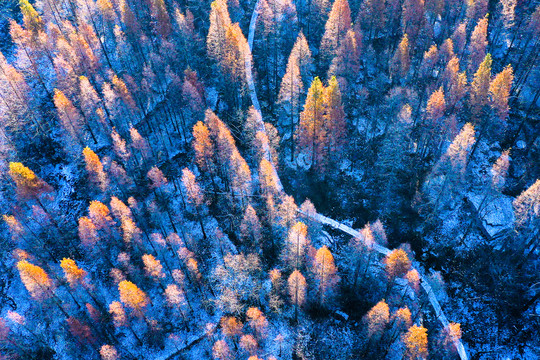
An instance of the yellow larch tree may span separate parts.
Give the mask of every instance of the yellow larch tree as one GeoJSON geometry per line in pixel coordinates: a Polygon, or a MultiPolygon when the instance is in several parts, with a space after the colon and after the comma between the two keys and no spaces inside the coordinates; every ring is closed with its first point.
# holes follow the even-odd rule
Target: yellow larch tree
{"type": "Polygon", "coordinates": [[[326,305],[328,301],[330,292],[332,292],[339,281],[339,277],[337,274],[337,269],[334,262],[334,259],[329,249],[325,246],[324,246],[317,250],[313,264],[313,272],[314,272],[318,283],[319,301],[321,305],[326,305]]]}
{"type": "Polygon", "coordinates": [[[163,267],[161,264],[161,262],[152,255],[146,254],[142,256],[145,272],[148,276],[153,278],[155,281],[159,281],[161,279],[165,278],[165,274],[163,271],[163,267]]]}
{"type": "Polygon", "coordinates": [[[52,191],[52,188],[44,181],[37,176],[35,174],[31,169],[18,162],[9,162],[9,174],[16,185],[18,195],[23,198],[30,198],[37,199],[41,195],[52,191]]]}
{"type": "Polygon", "coordinates": [[[411,267],[411,261],[408,256],[406,252],[402,249],[395,249],[387,255],[384,260],[386,271],[388,278],[392,280],[397,277],[401,277],[407,273],[411,267]]]}
{"type": "Polygon", "coordinates": [[[97,154],[88,147],[84,147],[83,152],[86,169],[89,174],[91,181],[98,185],[98,187],[104,192],[107,188],[108,184],[108,180],[106,174],[103,169],[103,166],[97,154]]]}
{"type": "Polygon", "coordinates": [[[61,262],[60,265],[62,268],[67,281],[73,288],[74,286],[84,284],[85,278],[87,274],[83,269],[79,268],[74,260],[68,258],[64,258],[61,262]]]}
{"type": "Polygon", "coordinates": [[[414,325],[410,327],[406,334],[403,335],[402,340],[406,347],[405,355],[408,359],[413,360],[427,359],[428,355],[428,338],[427,329],[421,326],[414,325]]]}
{"type": "Polygon", "coordinates": [[[369,337],[382,335],[382,334],[388,323],[390,318],[390,312],[388,304],[383,300],[375,305],[367,314],[366,319],[368,326],[368,333],[369,337]]]}
{"type": "Polygon", "coordinates": [[[40,267],[32,264],[26,260],[22,260],[17,263],[17,267],[21,280],[32,297],[36,300],[42,300],[53,296],[53,283],[45,271],[40,267]]]}
{"type": "Polygon", "coordinates": [[[295,307],[295,322],[298,318],[298,308],[304,305],[306,299],[306,295],[307,285],[305,277],[298,270],[294,270],[291,274],[288,279],[288,289],[291,302],[295,307]]]}
{"type": "Polygon", "coordinates": [[[134,310],[138,314],[142,314],[142,310],[149,304],[149,300],[146,294],[141,290],[133,283],[129,281],[125,280],[118,284],[118,287],[120,295],[120,299],[124,305],[134,310]]]}

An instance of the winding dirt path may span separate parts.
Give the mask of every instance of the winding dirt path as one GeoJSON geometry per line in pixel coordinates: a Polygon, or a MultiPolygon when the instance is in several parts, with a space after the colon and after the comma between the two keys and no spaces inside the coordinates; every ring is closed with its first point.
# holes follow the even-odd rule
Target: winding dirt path
{"type": "MultiPolygon", "coordinates": [[[[259,13],[259,1],[256,2],[252,15],[249,28],[248,39],[249,52],[245,59],[245,72],[251,99],[254,108],[258,111],[259,127],[258,131],[266,133],[260,106],[257,95],[253,78],[252,67],[252,56],[251,51],[253,46],[256,24],[259,13]]],[[[449,322],[435,294],[423,275],[419,271],[421,285],[425,292],[437,317],[443,327],[447,329],[449,322]]],[[[320,223],[342,231],[353,237],[360,237],[360,232],[336,221],[320,214],[307,214],[299,211],[302,215],[307,216],[320,223]]],[[[277,186],[280,192],[284,190],[273,163],[269,147],[266,145],[265,152],[266,157],[272,166],[277,186]]],[[[468,356],[461,340],[454,340],[454,344],[461,360],[468,360],[468,356]]],[[[391,250],[378,244],[373,244],[372,249],[383,255],[387,255],[391,250]]]]}

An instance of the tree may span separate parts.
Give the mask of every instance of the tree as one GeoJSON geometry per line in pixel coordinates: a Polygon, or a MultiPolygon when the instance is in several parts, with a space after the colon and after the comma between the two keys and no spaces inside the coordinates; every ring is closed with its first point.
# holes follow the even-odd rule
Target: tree
{"type": "Polygon", "coordinates": [[[381,336],[388,323],[390,318],[390,314],[389,307],[384,299],[375,305],[366,315],[366,319],[368,326],[368,337],[381,336]]]}
{"type": "Polygon", "coordinates": [[[455,108],[459,101],[464,98],[467,88],[467,77],[465,72],[459,72],[460,68],[459,59],[455,56],[450,59],[445,68],[443,75],[443,84],[445,92],[447,95],[447,100],[448,104],[451,109],[455,108]]]}
{"type": "Polygon", "coordinates": [[[329,152],[334,153],[339,153],[343,145],[346,131],[346,125],[345,112],[343,107],[341,93],[338,81],[334,75],[330,80],[328,85],[324,90],[324,104],[325,108],[324,121],[324,125],[328,132],[326,148],[327,147],[329,152]]]}
{"type": "Polygon", "coordinates": [[[359,34],[352,29],[349,29],[342,40],[330,65],[328,72],[328,77],[331,78],[334,76],[338,79],[341,88],[345,90],[351,90],[352,86],[356,80],[360,69],[360,58],[362,45],[361,38],[361,34],[359,34]]]}
{"type": "Polygon", "coordinates": [[[406,334],[403,335],[402,340],[406,347],[406,351],[405,354],[408,359],[414,360],[423,359],[427,359],[428,355],[428,344],[427,329],[421,326],[414,325],[410,327],[406,334]]]}
{"type": "Polygon", "coordinates": [[[299,64],[299,60],[292,52],[288,60],[286,72],[282,79],[278,98],[278,102],[283,108],[284,114],[290,118],[290,141],[291,161],[294,161],[294,136],[296,125],[298,122],[300,102],[300,98],[303,90],[303,84],[299,64]]]}
{"type": "Polygon", "coordinates": [[[40,267],[32,264],[26,260],[22,260],[17,263],[17,267],[22,282],[34,300],[42,300],[53,296],[53,284],[46,272],[40,267]]]}
{"type": "Polygon", "coordinates": [[[360,5],[360,9],[357,17],[354,23],[362,26],[361,27],[364,31],[369,30],[368,38],[371,39],[372,35],[377,35],[380,30],[384,28],[385,22],[385,16],[386,0],[366,0],[360,5]],[[376,32],[373,34],[373,30],[376,32]]]}
{"type": "Polygon", "coordinates": [[[314,261],[313,268],[313,272],[315,273],[318,283],[319,301],[322,306],[326,305],[329,298],[329,294],[334,290],[339,280],[339,276],[337,274],[337,269],[334,263],[333,256],[326,246],[324,246],[317,250],[314,261]]]}
{"type": "Polygon", "coordinates": [[[540,179],[535,182],[528,188],[521,193],[513,202],[514,209],[516,220],[516,224],[519,228],[523,226],[534,219],[540,217],[540,179]]]}
{"type": "Polygon", "coordinates": [[[324,127],[324,88],[322,83],[318,77],[316,77],[309,88],[303,111],[300,115],[300,123],[296,135],[300,151],[306,150],[311,153],[311,166],[316,167],[324,159],[325,144],[327,135],[327,131],[324,127]]]}
{"type": "Polygon", "coordinates": [[[229,13],[227,7],[227,2],[224,0],[217,0],[211,3],[210,20],[210,25],[206,42],[207,46],[207,52],[212,59],[218,62],[223,60],[226,54],[225,49],[226,33],[228,28],[231,24],[229,13]]]}
{"type": "Polygon", "coordinates": [[[80,284],[84,284],[85,278],[87,274],[84,270],[78,267],[74,260],[68,258],[64,258],[61,262],[60,265],[62,268],[67,281],[73,287],[80,284]]]}
{"type": "Polygon", "coordinates": [[[298,65],[303,82],[304,88],[305,88],[311,79],[311,75],[313,70],[313,63],[312,54],[308,44],[307,40],[302,31],[301,31],[298,36],[296,41],[291,51],[290,56],[295,57],[298,61],[298,65]]]}
{"type": "Polygon", "coordinates": [[[141,290],[133,283],[129,281],[125,280],[119,283],[118,287],[120,295],[120,299],[122,303],[133,310],[138,314],[142,314],[142,310],[149,304],[149,300],[146,294],[141,290]]]}
{"type": "Polygon", "coordinates": [[[113,302],[109,304],[109,312],[112,316],[113,323],[115,327],[119,328],[122,327],[127,326],[127,317],[124,309],[121,303],[117,301],[113,301],[113,302]]]}
{"type": "Polygon", "coordinates": [[[162,39],[167,39],[170,34],[172,30],[172,26],[170,20],[164,0],[151,0],[151,14],[154,32],[162,39]]]}
{"type": "Polygon", "coordinates": [[[407,254],[404,250],[400,249],[395,249],[387,255],[384,260],[386,271],[388,278],[392,280],[397,277],[401,277],[407,273],[411,267],[411,262],[407,254]]]}
{"type": "Polygon", "coordinates": [[[504,70],[497,74],[491,82],[489,86],[489,99],[491,100],[491,104],[495,111],[500,121],[504,124],[509,110],[508,99],[510,95],[510,91],[514,75],[513,74],[513,70],[511,65],[508,65],[504,70]]]}
{"type": "Polygon", "coordinates": [[[310,245],[309,240],[307,236],[307,227],[303,222],[298,222],[289,230],[284,251],[284,257],[287,264],[290,268],[301,269],[305,264],[307,250],[310,245]]]}
{"type": "Polygon", "coordinates": [[[250,354],[252,354],[256,353],[258,346],[256,339],[251,335],[247,334],[249,335],[242,335],[240,339],[240,346],[242,349],[250,354]]]}
{"type": "Polygon", "coordinates": [[[110,213],[109,208],[104,204],[96,200],[90,202],[88,211],[90,219],[97,229],[101,230],[105,229],[109,229],[113,222],[110,213]]]}
{"type": "Polygon", "coordinates": [[[264,339],[267,335],[268,326],[268,322],[266,318],[263,314],[257,307],[252,307],[247,310],[246,314],[248,321],[249,326],[252,328],[259,339],[264,339]]]}
{"type": "Polygon", "coordinates": [[[288,279],[288,285],[289,295],[292,303],[295,307],[295,321],[298,322],[298,308],[304,305],[305,302],[306,290],[307,287],[305,278],[298,270],[294,270],[291,274],[288,279]]]}
{"type": "Polygon", "coordinates": [[[142,256],[145,272],[148,276],[153,278],[154,280],[159,282],[159,280],[165,278],[165,274],[163,272],[163,267],[161,264],[161,262],[152,255],[146,254],[142,256]]]}
{"type": "Polygon", "coordinates": [[[82,244],[90,249],[96,244],[99,239],[99,237],[96,226],[93,223],[88,217],[79,217],[78,224],[78,234],[82,244]]]}
{"type": "MultiPolygon", "coordinates": [[[[72,141],[76,141],[82,146],[84,146],[85,137],[85,133],[83,130],[83,121],[82,116],[78,109],[76,109],[72,102],[66,97],[62,91],[55,89],[54,98],[54,103],[61,121],[64,129],[70,136],[72,141]]],[[[97,141],[94,136],[94,142],[97,143],[97,141]]]]}
{"type": "Polygon", "coordinates": [[[150,181],[149,188],[154,189],[159,188],[167,184],[168,182],[167,178],[165,177],[163,173],[157,166],[153,166],[147,173],[147,177],[150,181]]]}
{"type": "Polygon", "coordinates": [[[250,244],[250,247],[254,249],[258,249],[258,252],[261,252],[262,232],[261,224],[257,215],[254,209],[251,205],[247,205],[244,216],[240,225],[240,229],[242,236],[242,238],[250,244]]]}
{"type": "Polygon", "coordinates": [[[102,360],[118,360],[119,356],[117,351],[115,347],[111,345],[102,345],[99,352],[102,360]]]}
{"type": "Polygon", "coordinates": [[[424,25],[425,7],[424,0],[405,0],[402,5],[401,27],[403,34],[408,35],[414,43],[419,33],[424,25]]]}
{"type": "Polygon", "coordinates": [[[234,357],[233,356],[225,340],[219,340],[214,343],[214,344],[212,348],[212,354],[215,359],[222,360],[230,360],[234,357]]]}
{"type": "Polygon", "coordinates": [[[390,66],[391,74],[400,78],[405,78],[409,71],[410,65],[410,60],[409,37],[405,32],[391,61],[390,66]]]}
{"type": "Polygon", "coordinates": [[[324,58],[328,61],[336,55],[341,42],[351,27],[351,11],[347,0],[336,0],[333,4],[332,8],[325,26],[325,31],[321,41],[321,45],[320,48],[324,58]]]}
{"type": "Polygon", "coordinates": [[[91,181],[97,184],[102,191],[105,191],[108,185],[108,180],[103,168],[102,164],[97,154],[88,147],[85,147],[83,150],[84,160],[85,158],[86,169],[90,176],[91,181]]]}
{"type": "Polygon", "coordinates": [[[476,20],[481,18],[485,18],[488,8],[488,0],[468,0],[467,2],[466,17],[471,20],[476,20]]]}
{"type": "Polygon", "coordinates": [[[441,157],[434,167],[425,184],[425,188],[428,192],[430,199],[434,201],[434,210],[437,210],[439,205],[442,203],[446,205],[446,200],[450,200],[454,201],[453,195],[446,199],[446,195],[451,195],[459,191],[463,183],[463,179],[468,159],[472,155],[473,147],[476,141],[475,136],[475,130],[473,124],[467,123],[464,126],[441,157]]]}
{"type": "Polygon", "coordinates": [[[203,172],[208,172],[213,175],[214,167],[213,161],[214,153],[214,145],[210,138],[210,133],[207,126],[199,120],[193,128],[193,147],[195,151],[196,156],[196,160],[199,167],[203,172]]]}
{"type": "Polygon", "coordinates": [[[9,174],[16,185],[17,193],[21,198],[28,199],[38,199],[42,194],[52,192],[53,189],[44,181],[37,176],[35,174],[32,170],[26,167],[22,163],[14,162],[9,162],[9,174]]]}
{"type": "Polygon", "coordinates": [[[488,104],[489,86],[490,88],[492,58],[489,52],[479,66],[474,76],[471,86],[471,91],[470,102],[471,110],[473,114],[477,119],[481,116],[485,106],[488,104]]]}
{"type": "Polygon", "coordinates": [[[471,72],[478,68],[480,64],[486,55],[487,39],[488,19],[487,16],[479,20],[471,36],[469,45],[468,49],[469,53],[469,71],[471,72]]]}

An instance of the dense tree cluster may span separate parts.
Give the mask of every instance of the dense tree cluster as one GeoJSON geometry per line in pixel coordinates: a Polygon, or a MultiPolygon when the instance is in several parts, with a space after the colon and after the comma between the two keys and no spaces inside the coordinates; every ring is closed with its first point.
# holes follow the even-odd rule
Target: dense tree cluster
{"type": "Polygon", "coordinates": [[[344,0],[174,1],[166,0],[21,0],[0,5],[0,10],[11,10],[0,53],[0,206],[3,222],[0,228],[0,359],[261,359],[454,359],[462,356],[461,338],[468,353],[484,360],[503,348],[508,357],[537,358],[540,242],[540,110],[540,6],[536,2],[502,1],[344,0]],[[317,210],[361,228],[355,238],[326,228],[317,220],[317,210]],[[450,322],[442,319],[433,299],[441,303],[450,322]]]}

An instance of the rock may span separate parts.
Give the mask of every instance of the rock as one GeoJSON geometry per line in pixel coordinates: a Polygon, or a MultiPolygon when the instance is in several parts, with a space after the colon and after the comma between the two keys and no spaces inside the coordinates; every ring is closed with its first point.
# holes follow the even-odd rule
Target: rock
{"type": "Polygon", "coordinates": [[[501,195],[500,194],[489,196],[484,200],[484,195],[474,195],[470,194],[468,198],[478,213],[478,216],[481,220],[481,226],[487,236],[491,239],[495,239],[503,236],[513,229],[515,219],[513,207],[512,203],[513,199],[512,197],[501,195]]]}

